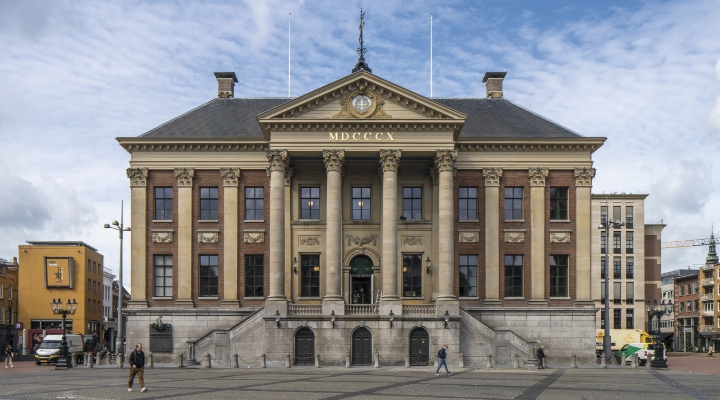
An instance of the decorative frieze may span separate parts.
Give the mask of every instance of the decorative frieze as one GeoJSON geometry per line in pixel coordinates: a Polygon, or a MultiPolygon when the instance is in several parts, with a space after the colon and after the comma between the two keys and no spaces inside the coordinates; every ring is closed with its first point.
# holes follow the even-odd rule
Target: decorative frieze
{"type": "Polygon", "coordinates": [[[513,231],[508,231],[504,232],[504,242],[509,243],[524,243],[525,241],[525,232],[513,231]]]}
{"type": "Polygon", "coordinates": [[[502,175],[502,168],[483,168],[483,176],[485,180],[485,186],[500,186],[500,179],[502,175]]]}
{"type": "Polygon", "coordinates": [[[348,248],[352,244],[359,246],[363,246],[366,244],[371,244],[376,247],[376,242],[380,237],[376,234],[372,234],[368,236],[364,237],[357,237],[349,234],[344,236],[347,241],[348,248]]]}
{"type": "Polygon", "coordinates": [[[439,173],[440,172],[447,171],[454,172],[454,166],[455,160],[458,156],[458,152],[453,150],[437,150],[435,160],[435,165],[439,173]]]}
{"type": "Polygon", "coordinates": [[[259,244],[264,243],[265,239],[265,230],[243,230],[243,239],[244,243],[251,244],[259,244]]]}
{"type": "Polygon", "coordinates": [[[592,180],[595,176],[596,170],[593,168],[582,167],[584,168],[578,168],[574,169],[575,183],[576,186],[588,186],[588,187],[592,186],[592,180]]]}
{"type": "Polygon", "coordinates": [[[475,243],[479,242],[480,238],[480,231],[478,230],[463,230],[458,232],[459,236],[458,240],[460,244],[461,243],[475,243]]]}
{"type": "Polygon", "coordinates": [[[423,244],[423,240],[421,236],[403,236],[403,245],[412,246],[419,246],[423,244]]]}
{"type": "Polygon", "coordinates": [[[266,156],[268,160],[269,165],[267,170],[268,176],[271,171],[280,171],[285,172],[289,166],[289,159],[287,150],[280,150],[266,149],[266,156]]]}
{"type": "Polygon", "coordinates": [[[147,181],[149,172],[147,168],[129,168],[125,171],[127,172],[127,176],[130,180],[130,187],[143,187],[147,186],[147,181]]]}
{"type": "Polygon", "coordinates": [[[344,160],[345,154],[344,150],[323,150],[323,158],[326,168],[326,172],[333,171],[342,171],[344,160]]]}
{"type": "Polygon", "coordinates": [[[546,183],[546,179],[549,173],[549,168],[544,168],[537,167],[535,168],[530,168],[529,171],[530,186],[540,187],[539,186],[545,187],[546,183]]]}
{"type": "Polygon", "coordinates": [[[152,243],[172,243],[174,238],[174,233],[172,229],[151,229],[152,237],[152,243]]]}
{"type": "Polygon", "coordinates": [[[380,163],[382,167],[382,172],[391,171],[398,171],[402,151],[398,149],[394,149],[392,150],[380,150],[380,163]]]}
{"type": "Polygon", "coordinates": [[[224,186],[231,186],[237,187],[239,184],[239,180],[241,173],[240,168],[221,168],[220,171],[224,186]]]}
{"type": "Polygon", "coordinates": [[[193,183],[194,173],[194,168],[175,168],[174,173],[177,180],[178,186],[183,187],[192,187],[193,183]]]}
{"type": "Polygon", "coordinates": [[[320,246],[320,238],[316,236],[300,236],[299,239],[299,246],[304,247],[315,247],[320,246]]]}
{"type": "Polygon", "coordinates": [[[219,230],[215,229],[205,229],[197,231],[198,235],[198,243],[219,243],[219,230]]]}
{"type": "Polygon", "coordinates": [[[570,243],[571,241],[571,231],[551,231],[550,234],[550,242],[553,243],[570,243]]]}

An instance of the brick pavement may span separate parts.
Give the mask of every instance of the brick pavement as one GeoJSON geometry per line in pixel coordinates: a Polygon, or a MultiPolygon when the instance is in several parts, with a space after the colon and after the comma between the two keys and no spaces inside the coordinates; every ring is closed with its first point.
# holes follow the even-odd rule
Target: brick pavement
{"type": "MultiPolygon", "coordinates": [[[[146,370],[145,378],[149,391],[141,394],[136,380],[134,393],[127,392],[126,385],[128,370],[103,366],[92,369],[78,368],[65,371],[55,371],[53,366],[36,366],[31,362],[19,362],[14,370],[0,368],[0,399],[182,399],[344,399],[348,398],[411,399],[436,397],[458,399],[474,398],[497,399],[603,399],[651,397],[678,399],[720,399],[720,388],[709,375],[671,370],[658,372],[645,368],[631,369],[618,366],[603,370],[587,365],[577,369],[555,368],[540,370],[530,368],[516,369],[456,369],[453,376],[435,376],[433,367],[331,368],[297,368],[240,369],[220,368],[206,369],[192,368],[178,369],[165,365],[146,370]]],[[[698,364],[703,357],[684,356],[686,360],[696,359],[698,364]]]]}

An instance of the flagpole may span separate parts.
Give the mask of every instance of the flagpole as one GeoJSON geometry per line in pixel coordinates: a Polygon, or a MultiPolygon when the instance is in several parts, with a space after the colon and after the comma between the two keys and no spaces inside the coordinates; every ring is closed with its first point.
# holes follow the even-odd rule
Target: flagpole
{"type": "Polygon", "coordinates": [[[288,95],[288,99],[291,95],[290,93],[291,81],[291,13],[288,13],[288,95]]]}
{"type": "Polygon", "coordinates": [[[433,36],[432,31],[432,12],[430,15],[430,96],[432,99],[433,95],[433,74],[432,65],[433,59],[432,61],[433,56],[432,47],[433,49],[432,36],[433,36]]]}

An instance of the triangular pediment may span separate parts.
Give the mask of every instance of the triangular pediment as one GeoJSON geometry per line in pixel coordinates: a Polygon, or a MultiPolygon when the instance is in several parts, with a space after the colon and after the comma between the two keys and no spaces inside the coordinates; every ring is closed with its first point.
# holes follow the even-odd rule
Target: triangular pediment
{"type": "Polygon", "coordinates": [[[461,113],[416,93],[394,84],[375,75],[362,71],[347,76],[257,116],[261,123],[267,123],[292,120],[293,123],[302,121],[311,122],[316,121],[372,122],[421,121],[431,123],[464,122],[467,116],[461,113]]]}

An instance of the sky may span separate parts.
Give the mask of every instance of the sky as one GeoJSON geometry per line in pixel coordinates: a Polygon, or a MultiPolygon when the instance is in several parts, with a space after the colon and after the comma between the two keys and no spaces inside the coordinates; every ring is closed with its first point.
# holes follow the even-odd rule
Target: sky
{"type": "MultiPolygon", "coordinates": [[[[119,218],[122,200],[128,223],[130,185],[125,173],[130,158],[114,138],[137,136],[217,96],[214,71],[235,71],[239,79],[235,97],[288,97],[288,16],[291,12],[291,97],[301,95],[349,74],[356,61],[359,8],[365,9],[366,59],[375,74],[418,93],[430,96],[430,13],[433,17],[433,93],[435,97],[485,97],[482,77],[486,71],[508,71],[504,86],[505,97],[585,136],[609,138],[592,156],[597,170],[593,193],[647,193],[645,223],[666,223],[662,241],[708,238],[712,222],[720,223],[720,180],[713,168],[720,138],[720,3],[716,1],[396,1],[103,1],[3,0],[0,7],[0,258],[11,259],[26,240],[70,240],[87,242],[105,256],[105,265],[118,273],[119,243],[116,232],[101,227],[119,218]]],[[[663,272],[703,263],[708,247],[662,250],[663,272]]],[[[125,285],[129,285],[129,241],[125,242],[125,285]]]]}

